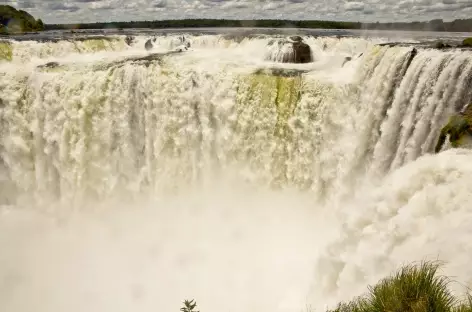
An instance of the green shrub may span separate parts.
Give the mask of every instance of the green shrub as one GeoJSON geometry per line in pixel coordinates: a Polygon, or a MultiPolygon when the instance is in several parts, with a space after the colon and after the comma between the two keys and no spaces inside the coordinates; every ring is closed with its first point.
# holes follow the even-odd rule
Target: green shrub
{"type": "Polygon", "coordinates": [[[466,47],[472,47],[472,38],[466,38],[465,40],[464,38],[462,45],[466,47]]]}
{"type": "Polygon", "coordinates": [[[434,312],[468,312],[472,305],[470,300],[467,304],[457,305],[457,301],[448,289],[449,280],[447,277],[437,276],[436,274],[439,268],[439,263],[424,262],[417,266],[412,265],[408,265],[399,270],[396,274],[381,281],[373,287],[369,287],[369,292],[366,296],[358,298],[348,303],[341,303],[331,312],[434,312]]]}

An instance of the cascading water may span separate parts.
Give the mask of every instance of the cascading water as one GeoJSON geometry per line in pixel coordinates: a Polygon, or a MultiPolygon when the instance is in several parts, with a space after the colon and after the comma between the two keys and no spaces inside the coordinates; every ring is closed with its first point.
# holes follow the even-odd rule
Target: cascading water
{"type": "Polygon", "coordinates": [[[266,59],[271,36],[255,36],[237,40],[217,35],[171,35],[135,38],[129,45],[123,36],[75,40],[0,42],[0,251],[0,305],[9,311],[138,311],[175,310],[183,299],[196,298],[201,310],[291,311],[304,308],[308,302],[316,310],[354,296],[404,262],[431,256],[449,261],[448,272],[459,273],[460,282],[471,283],[472,272],[465,271],[469,244],[461,240],[471,237],[467,199],[471,195],[468,160],[472,154],[465,150],[450,150],[431,156],[441,126],[450,115],[471,101],[472,55],[467,51],[440,51],[409,47],[378,46],[376,41],[357,38],[304,38],[314,54],[315,62],[307,64],[278,64],[266,59]],[[191,42],[191,50],[181,53],[168,53],[184,41],[191,42]],[[144,50],[144,42],[154,37],[152,51],[144,50]]]}

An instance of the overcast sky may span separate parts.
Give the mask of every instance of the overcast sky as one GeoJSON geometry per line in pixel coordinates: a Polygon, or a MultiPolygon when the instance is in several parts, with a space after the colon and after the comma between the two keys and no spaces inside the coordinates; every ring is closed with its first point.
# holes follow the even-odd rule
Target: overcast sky
{"type": "Polygon", "coordinates": [[[362,21],[401,21],[426,20],[440,18],[447,20],[472,17],[472,0],[358,0],[354,1],[342,0],[72,0],[0,0],[0,3],[5,3],[25,10],[47,23],[78,23],[83,22],[106,21],[150,20],[194,17],[201,18],[237,18],[242,19],[265,18],[292,19],[313,19],[362,21]]]}

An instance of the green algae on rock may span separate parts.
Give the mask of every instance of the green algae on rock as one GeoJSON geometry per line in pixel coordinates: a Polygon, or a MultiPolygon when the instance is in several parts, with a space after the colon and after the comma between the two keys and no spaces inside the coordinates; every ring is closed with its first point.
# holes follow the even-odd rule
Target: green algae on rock
{"type": "Polygon", "coordinates": [[[4,60],[8,61],[12,61],[13,55],[13,48],[10,42],[4,41],[0,41],[0,61],[4,60]]]}
{"type": "Polygon", "coordinates": [[[454,148],[460,147],[465,144],[468,138],[472,138],[472,105],[469,104],[467,107],[460,112],[451,116],[447,124],[442,128],[435,148],[435,152],[437,153],[440,151],[446,140],[446,137],[449,136],[449,141],[454,148]]]}

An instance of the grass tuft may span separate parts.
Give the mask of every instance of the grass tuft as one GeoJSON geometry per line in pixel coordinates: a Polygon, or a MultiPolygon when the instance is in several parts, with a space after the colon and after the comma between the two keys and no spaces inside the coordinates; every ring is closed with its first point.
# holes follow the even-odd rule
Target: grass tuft
{"type": "MultiPolygon", "coordinates": [[[[448,277],[441,276],[437,274],[441,264],[438,262],[422,262],[418,265],[407,265],[403,267],[395,274],[382,280],[373,287],[369,286],[367,294],[361,297],[358,297],[349,302],[340,303],[333,309],[326,312],[472,312],[472,295],[468,294],[466,300],[461,301],[454,297],[448,288],[451,281],[448,277]]],[[[196,303],[192,300],[184,302],[184,307],[180,309],[183,312],[199,312],[194,310],[196,303]]]]}
{"type": "Polygon", "coordinates": [[[472,297],[469,293],[467,296],[467,298],[465,301],[460,303],[453,311],[454,312],[472,312],[472,297]]]}
{"type": "Polygon", "coordinates": [[[418,265],[407,265],[402,268],[395,274],[382,280],[376,285],[368,288],[369,292],[364,297],[360,297],[348,303],[340,303],[332,312],[442,312],[472,312],[472,297],[469,296],[467,301],[459,304],[457,300],[448,289],[450,281],[447,277],[436,275],[441,265],[437,262],[423,262],[418,265]]]}

